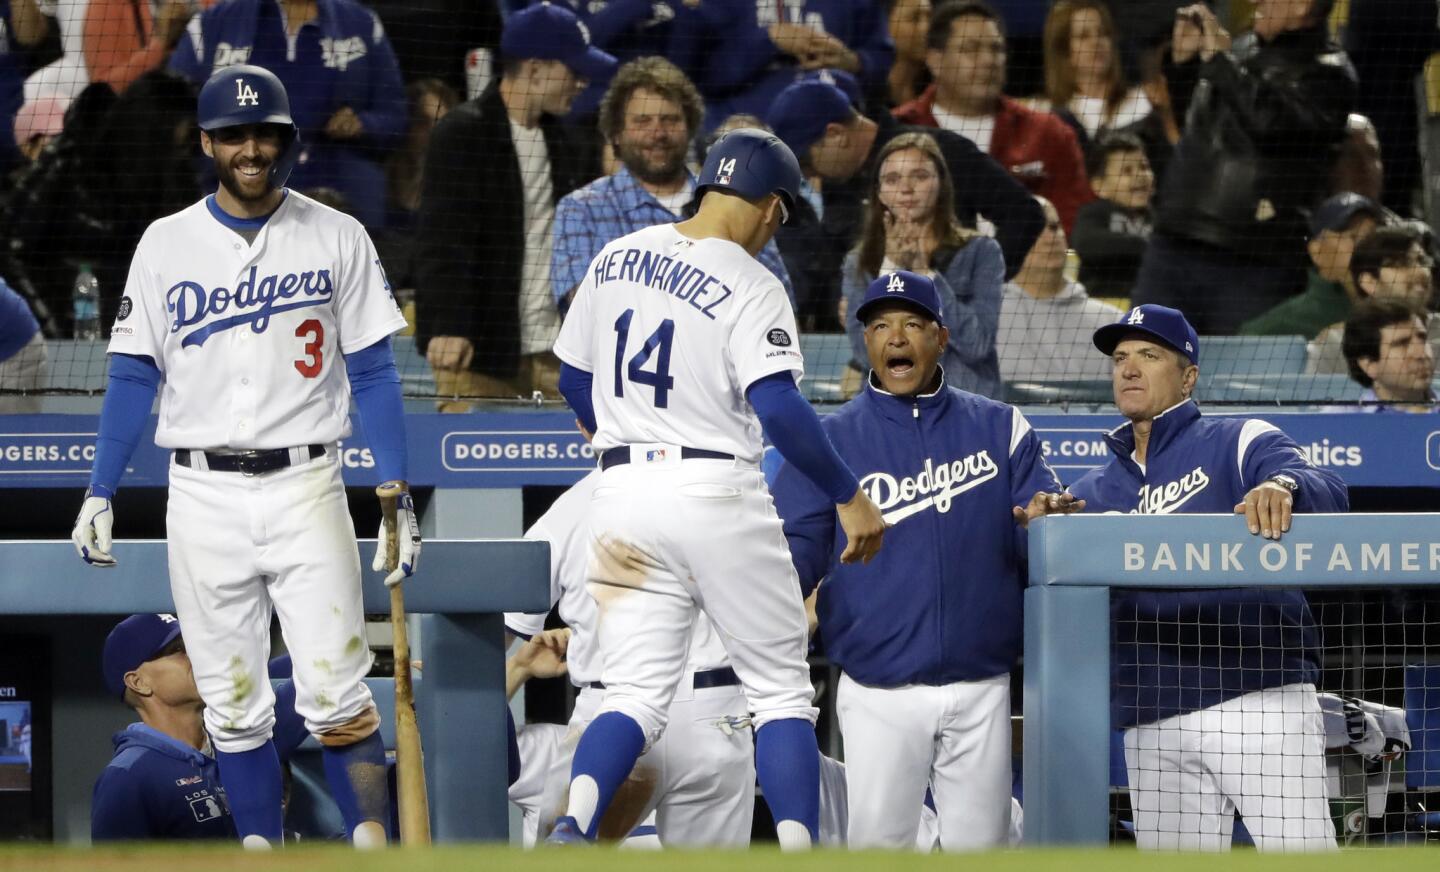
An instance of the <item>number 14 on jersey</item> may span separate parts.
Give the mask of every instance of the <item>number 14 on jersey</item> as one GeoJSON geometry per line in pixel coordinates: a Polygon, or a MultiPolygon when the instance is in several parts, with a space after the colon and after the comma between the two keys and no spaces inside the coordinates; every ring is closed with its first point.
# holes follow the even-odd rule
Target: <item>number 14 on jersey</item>
{"type": "Polygon", "coordinates": [[[628,308],[615,320],[614,329],[617,335],[614,365],[614,393],[617,398],[624,398],[626,380],[638,385],[650,386],[654,391],[654,406],[661,409],[668,408],[668,393],[674,386],[674,379],[669,372],[675,326],[673,319],[665,319],[627,362],[625,357],[634,310],[628,308]],[[643,369],[653,355],[656,360],[653,372],[643,369]]]}

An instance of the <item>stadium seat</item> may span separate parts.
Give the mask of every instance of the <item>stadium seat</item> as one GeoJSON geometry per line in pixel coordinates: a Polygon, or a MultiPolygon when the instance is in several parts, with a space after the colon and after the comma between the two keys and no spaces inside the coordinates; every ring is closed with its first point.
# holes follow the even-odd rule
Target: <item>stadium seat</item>
{"type": "Polygon", "coordinates": [[[805,397],[812,402],[842,402],[841,382],[852,357],[852,352],[848,336],[844,334],[817,334],[801,335],[801,349],[804,356],[806,372],[801,388],[805,397]]]}
{"type": "Polygon", "coordinates": [[[1200,338],[1202,384],[1213,380],[1241,376],[1299,375],[1305,372],[1307,352],[1305,338],[1298,336],[1206,336],[1200,338]]]}

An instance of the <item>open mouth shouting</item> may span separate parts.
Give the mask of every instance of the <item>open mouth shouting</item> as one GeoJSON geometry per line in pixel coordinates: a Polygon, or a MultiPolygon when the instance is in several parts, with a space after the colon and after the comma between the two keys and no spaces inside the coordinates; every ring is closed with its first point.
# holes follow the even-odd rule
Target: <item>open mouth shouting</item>
{"type": "Polygon", "coordinates": [[[886,371],[892,378],[906,378],[914,372],[915,368],[914,358],[903,352],[886,354],[885,365],[886,371]]]}

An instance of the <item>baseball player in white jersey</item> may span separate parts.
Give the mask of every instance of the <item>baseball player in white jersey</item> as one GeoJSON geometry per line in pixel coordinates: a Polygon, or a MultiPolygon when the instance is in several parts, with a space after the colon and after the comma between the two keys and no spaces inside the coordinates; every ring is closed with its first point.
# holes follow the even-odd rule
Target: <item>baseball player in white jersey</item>
{"type": "Polygon", "coordinates": [[[557,820],[551,841],[593,839],[606,809],[640,754],[659,739],[686,669],[686,652],[697,608],[707,613],[745,690],[756,733],[756,769],[783,848],[807,849],[818,834],[818,759],[806,648],[806,621],[797,578],[759,466],[762,429],[782,454],[814,478],[836,504],[848,542],[846,560],[866,560],[879,550],[885,522],[822,432],[817,416],[795,387],[803,368],[794,316],[781,284],[753,258],[798,199],[801,173],[793,155],[774,135],[750,128],[726,133],[711,149],[699,180],[700,208],[691,220],[643,229],[608,244],[594,260],[579,288],[555,349],[562,362],[561,390],[594,440],[602,470],[591,503],[589,589],[596,602],[605,696],[576,750],[566,815],[557,820]]]}
{"type": "MultiPolygon", "coordinates": [[[[690,642],[686,670],[671,707],[670,728],[638,762],[628,777],[627,787],[647,786],[644,795],[625,803],[627,813],[613,823],[619,834],[626,833],[653,808],[660,844],[672,847],[745,847],[749,845],[754,803],[754,762],[746,699],[718,638],[703,614],[697,617],[690,642]]],[[[603,475],[596,469],[562,495],[525,534],[528,539],[548,541],[551,546],[551,595],[571,633],[566,655],[570,679],[580,691],[569,724],[569,731],[547,780],[539,831],[546,834],[566,803],[571,759],[579,738],[601,707],[605,688],[601,680],[604,657],[595,645],[596,604],[586,587],[590,542],[588,522],[593,495],[603,475]]],[[[528,638],[542,631],[547,613],[506,613],[506,626],[513,634],[528,638]]],[[[607,818],[600,832],[610,831],[612,820],[607,818]]]]}
{"type": "MultiPolygon", "coordinates": [[[[204,150],[213,159],[220,184],[216,194],[149,226],[137,248],[112,332],[110,374],[91,482],[72,539],[84,560],[111,566],[111,499],[142,430],[157,386],[164,380],[155,443],[173,451],[167,518],[168,552],[172,591],[237,830],[248,847],[265,847],[281,840],[281,775],[272,737],[274,695],[266,675],[272,609],[277,612],[293,662],[297,710],[322,746],[329,783],[356,845],[384,844],[388,807],[379,717],[362,679],[372,663],[364,632],[359,556],[335,444],[348,434],[351,395],[362,416],[381,475],[404,490],[405,457],[402,403],[389,336],[404,326],[371,242],[359,222],[282,187],[299,154],[298,137],[283,85],[264,68],[241,65],[218,71],[201,90],[198,112],[204,150]]],[[[400,495],[399,567],[385,579],[392,584],[413,572],[419,557],[419,536],[408,491],[400,495]]]]}

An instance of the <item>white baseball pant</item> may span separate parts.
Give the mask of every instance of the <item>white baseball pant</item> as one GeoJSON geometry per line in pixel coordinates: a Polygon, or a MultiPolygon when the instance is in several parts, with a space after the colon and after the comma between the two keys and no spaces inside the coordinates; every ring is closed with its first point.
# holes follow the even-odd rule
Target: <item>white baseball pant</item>
{"type": "Polygon", "coordinates": [[[359,555],[334,446],[321,457],[259,476],[195,469],[171,463],[167,513],[168,557],[172,592],[198,689],[206,705],[204,717],[216,749],[238,753],[258,747],[272,734],[274,696],[268,676],[272,607],[277,614],[292,658],[297,710],[313,735],[341,727],[374,707],[363,680],[372,662],[365,638],[359,555]]]}
{"type": "MultiPolygon", "coordinates": [[[[745,848],[750,844],[755,792],[753,742],[748,724],[746,697],[737,685],[692,690],[688,673],[670,708],[670,725],[662,737],[638,761],[629,779],[654,786],[643,816],[654,821],[660,844],[669,848],[745,848]]],[[[602,709],[604,691],[588,687],[580,692],[572,715],[569,732],[552,766],[542,806],[542,829],[548,829],[566,804],[573,753],[585,728],[602,709]]]]}
{"type": "Polygon", "coordinates": [[[778,516],[759,468],[724,460],[681,460],[677,449],[671,462],[622,464],[605,471],[592,499],[589,589],[597,604],[597,637],[606,662],[601,677],[607,689],[601,711],[618,711],[638,722],[649,744],[657,740],[667,723],[667,708],[684,675],[695,609],[703,609],[710,619],[743,686],[757,730],[770,720],[799,717],[813,723],[816,716],[806,654],[808,630],[799,584],[778,516]]]}
{"type": "Polygon", "coordinates": [[[938,686],[910,685],[892,689],[864,686],[842,673],[837,692],[837,711],[845,748],[849,806],[849,845],[853,848],[914,849],[927,785],[931,788],[936,807],[939,839],[943,851],[957,851],[1002,847],[1007,844],[1011,804],[1010,676],[938,686]]]}
{"type": "Polygon", "coordinates": [[[1338,848],[1327,797],[1324,724],[1313,684],[1296,684],[1245,694],[1217,705],[1124,730],[1124,744],[1137,842],[1141,849],[1219,851],[1230,848],[1234,814],[1238,810],[1259,851],[1326,851],[1338,848]]]}

